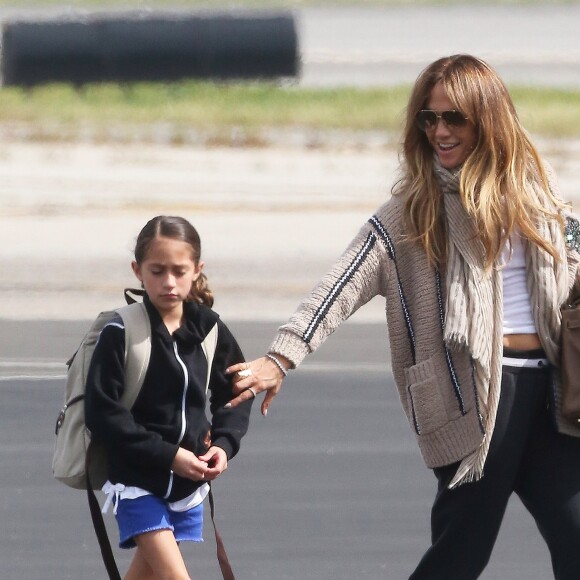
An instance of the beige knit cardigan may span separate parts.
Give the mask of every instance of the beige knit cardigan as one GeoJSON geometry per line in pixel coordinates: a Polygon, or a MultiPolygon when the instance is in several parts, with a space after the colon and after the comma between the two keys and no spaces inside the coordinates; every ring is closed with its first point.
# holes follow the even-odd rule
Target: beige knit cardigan
{"type": "MultiPolygon", "coordinates": [[[[390,345],[392,370],[402,405],[427,467],[433,468],[463,461],[478,454],[492,436],[495,417],[489,421],[489,406],[481,398],[481,384],[478,389],[477,368],[468,345],[445,337],[447,297],[457,280],[447,279],[446,272],[437,272],[428,262],[426,254],[420,244],[406,240],[403,216],[405,202],[404,195],[396,195],[383,205],[361,229],[342,255],[299,306],[287,323],[281,326],[269,352],[281,354],[297,367],[308,353],[315,351],[334,330],[358,309],[378,294],[384,297],[390,345]]],[[[554,303],[554,296],[541,295],[549,291],[545,284],[536,284],[541,269],[528,268],[533,310],[542,343],[552,363],[557,366],[559,354],[553,346],[559,342],[559,312],[550,328],[539,318],[545,304],[554,303]]],[[[578,235],[566,248],[566,289],[559,289],[558,294],[565,296],[577,277],[580,258],[578,235]]],[[[558,372],[555,367],[553,385],[554,412],[558,431],[580,437],[580,429],[561,418],[558,372]]],[[[469,246],[469,228],[460,212],[448,212],[448,228],[455,228],[455,237],[469,246]]],[[[495,284],[489,314],[492,319],[501,320],[503,311],[501,284],[495,284]]],[[[482,477],[482,470],[473,471],[460,477],[459,483],[482,477]]],[[[494,340],[494,361],[501,360],[501,341],[494,340]]],[[[556,183],[551,182],[552,190],[558,195],[556,183]]]]}

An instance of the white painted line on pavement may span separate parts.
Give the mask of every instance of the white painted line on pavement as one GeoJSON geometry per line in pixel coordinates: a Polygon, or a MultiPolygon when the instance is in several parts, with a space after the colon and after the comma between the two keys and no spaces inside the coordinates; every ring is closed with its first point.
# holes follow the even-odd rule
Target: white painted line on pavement
{"type": "Polygon", "coordinates": [[[26,360],[19,360],[0,360],[0,381],[13,381],[28,380],[32,381],[41,380],[61,380],[67,377],[63,372],[65,366],[64,362],[48,361],[26,360]]]}
{"type": "Polygon", "coordinates": [[[0,383],[4,382],[13,381],[47,381],[64,380],[66,377],[66,375],[51,375],[47,376],[37,375],[5,375],[0,377],[0,383]]]}
{"type": "Polygon", "coordinates": [[[33,368],[48,369],[52,368],[62,370],[66,364],[63,362],[50,361],[24,360],[20,359],[16,361],[14,360],[0,360],[0,369],[23,368],[33,368]]]}

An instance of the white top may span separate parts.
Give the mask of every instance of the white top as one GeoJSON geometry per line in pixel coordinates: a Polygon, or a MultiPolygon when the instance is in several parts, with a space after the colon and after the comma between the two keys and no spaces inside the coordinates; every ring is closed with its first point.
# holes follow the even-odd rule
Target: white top
{"type": "MultiPolygon", "coordinates": [[[[135,499],[147,495],[152,495],[151,493],[141,488],[132,486],[126,486],[122,484],[113,484],[108,480],[102,488],[107,497],[102,509],[103,514],[107,512],[112,502],[114,505],[114,513],[116,514],[119,499],[135,499]]],[[[189,496],[181,500],[174,502],[168,502],[168,507],[171,511],[178,512],[186,511],[202,503],[209,492],[209,484],[205,483],[198,488],[189,496]]]]}
{"type": "Polygon", "coordinates": [[[503,331],[504,335],[513,334],[533,334],[537,332],[533,317],[529,292],[527,286],[527,279],[523,238],[515,231],[502,250],[501,262],[504,267],[503,272],[503,331]]]}

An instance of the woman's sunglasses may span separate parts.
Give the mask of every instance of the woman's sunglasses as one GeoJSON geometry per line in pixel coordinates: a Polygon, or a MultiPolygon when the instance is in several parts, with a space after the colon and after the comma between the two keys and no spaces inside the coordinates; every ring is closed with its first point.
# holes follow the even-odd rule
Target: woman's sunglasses
{"type": "Polygon", "coordinates": [[[449,110],[439,113],[433,110],[420,110],[416,116],[416,121],[419,128],[423,131],[427,131],[433,129],[436,125],[440,118],[448,127],[462,127],[467,123],[468,119],[462,112],[455,110],[449,110]]]}

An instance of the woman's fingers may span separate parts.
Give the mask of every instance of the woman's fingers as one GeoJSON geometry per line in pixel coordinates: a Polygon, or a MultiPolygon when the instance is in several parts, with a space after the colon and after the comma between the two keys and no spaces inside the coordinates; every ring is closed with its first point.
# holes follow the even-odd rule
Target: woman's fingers
{"type": "Polygon", "coordinates": [[[250,387],[254,386],[256,382],[255,377],[260,375],[260,358],[254,361],[236,364],[226,369],[225,373],[233,375],[233,390],[236,395],[238,395],[250,387]]]}
{"type": "Polygon", "coordinates": [[[241,362],[243,363],[238,363],[227,368],[225,372],[227,374],[232,374],[249,370],[250,368],[251,363],[245,362],[241,362]]]}
{"type": "Polygon", "coordinates": [[[262,414],[266,415],[268,407],[269,407],[273,398],[280,389],[283,377],[282,373],[275,363],[266,357],[263,357],[247,363],[241,363],[228,368],[225,373],[231,374],[235,373],[233,390],[236,397],[226,404],[226,408],[234,408],[244,402],[256,397],[261,392],[267,391],[267,395],[262,404],[262,414]]]}
{"type": "Polygon", "coordinates": [[[234,408],[242,403],[254,398],[257,396],[258,392],[256,388],[249,388],[242,391],[241,394],[236,397],[230,401],[225,405],[225,408],[234,408]]]}
{"type": "Polygon", "coordinates": [[[255,385],[255,379],[251,377],[240,377],[237,373],[234,375],[234,379],[233,390],[234,394],[238,395],[242,392],[247,390],[251,386],[255,385]]]}
{"type": "Polygon", "coordinates": [[[261,410],[263,417],[267,416],[268,410],[272,401],[277,394],[278,391],[272,390],[271,390],[266,393],[261,406],[261,410]]]}

